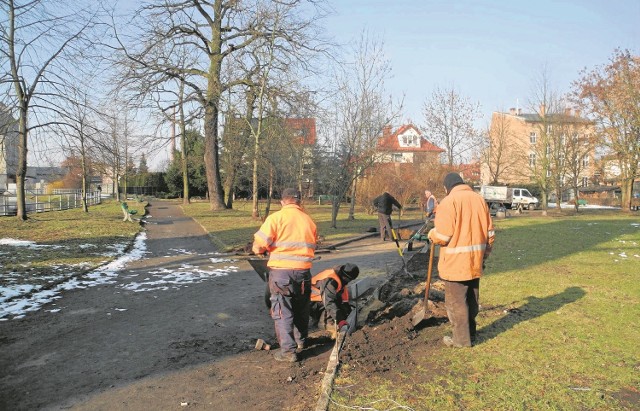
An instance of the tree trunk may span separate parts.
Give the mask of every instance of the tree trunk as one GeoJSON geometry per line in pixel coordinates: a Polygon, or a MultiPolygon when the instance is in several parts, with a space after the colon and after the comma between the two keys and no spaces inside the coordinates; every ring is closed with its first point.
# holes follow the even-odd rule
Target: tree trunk
{"type": "Polygon", "coordinates": [[[82,189],[81,193],[82,197],[82,207],[84,212],[88,214],[87,193],[87,174],[86,157],[84,149],[84,140],[81,139],[81,153],[82,183],[82,189]]]}
{"type": "Polygon", "coordinates": [[[357,176],[354,176],[351,191],[351,201],[349,211],[348,220],[353,221],[355,220],[355,206],[356,202],[357,186],[357,176]]]}
{"type": "Polygon", "coordinates": [[[634,180],[634,178],[628,178],[622,180],[621,185],[621,192],[622,196],[621,201],[621,207],[622,211],[630,211],[631,207],[632,192],[634,180]]]}
{"type": "Polygon", "coordinates": [[[254,154],[252,176],[252,189],[253,193],[252,204],[252,218],[256,220],[260,218],[260,215],[258,205],[258,166],[259,144],[258,138],[256,135],[254,145],[254,154]]]}
{"type": "Polygon", "coordinates": [[[232,209],[233,207],[234,188],[235,182],[236,170],[232,169],[226,173],[224,188],[226,195],[226,201],[225,205],[227,209],[232,209]]]}
{"type": "Polygon", "coordinates": [[[218,106],[219,98],[214,101],[210,101],[205,110],[205,125],[204,129],[205,139],[205,150],[204,159],[206,171],[209,195],[210,195],[210,210],[222,210],[226,208],[224,202],[219,165],[218,125],[218,106]]]}
{"type": "Polygon", "coordinates": [[[340,205],[340,200],[338,196],[333,196],[332,201],[331,225],[331,228],[337,229],[337,216],[339,211],[340,205]]]}
{"type": "Polygon", "coordinates": [[[273,196],[274,178],[274,169],[272,165],[269,170],[269,182],[267,200],[264,217],[265,219],[269,216],[270,212],[270,208],[273,196]]]}
{"type": "Polygon", "coordinates": [[[25,190],[27,163],[27,154],[28,150],[27,145],[27,110],[23,106],[20,111],[18,142],[18,164],[16,172],[16,196],[17,218],[23,221],[27,221],[25,190]]]}

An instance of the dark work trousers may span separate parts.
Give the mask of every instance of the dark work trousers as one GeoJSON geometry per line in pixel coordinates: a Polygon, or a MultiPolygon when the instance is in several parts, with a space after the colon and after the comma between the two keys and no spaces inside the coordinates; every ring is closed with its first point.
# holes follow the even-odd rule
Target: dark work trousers
{"type": "Polygon", "coordinates": [[[295,352],[298,344],[304,344],[308,334],[308,328],[310,309],[311,274],[309,269],[271,269],[269,275],[269,286],[271,294],[271,315],[274,321],[276,334],[282,352],[295,352]]]}
{"type": "Polygon", "coordinates": [[[444,281],[445,285],[445,303],[448,317],[453,329],[453,344],[459,346],[472,346],[471,340],[476,338],[476,317],[479,311],[479,279],[465,281],[444,281]]]}
{"type": "Polygon", "coordinates": [[[378,213],[378,218],[380,230],[380,235],[383,242],[387,236],[393,241],[392,229],[392,225],[391,216],[383,213],[378,213]]]}

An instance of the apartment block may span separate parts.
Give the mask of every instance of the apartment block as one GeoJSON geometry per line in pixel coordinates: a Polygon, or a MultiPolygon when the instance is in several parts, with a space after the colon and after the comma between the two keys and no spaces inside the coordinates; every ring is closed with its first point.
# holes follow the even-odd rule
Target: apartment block
{"type": "Polygon", "coordinates": [[[579,185],[586,186],[591,184],[595,173],[594,123],[582,117],[578,110],[567,109],[560,111],[548,112],[543,104],[536,113],[525,113],[520,109],[512,108],[507,112],[493,112],[489,134],[489,142],[481,168],[481,180],[483,184],[503,184],[507,185],[532,184],[545,176],[549,178],[559,175],[563,185],[569,185],[566,180],[576,173],[579,177],[579,185]]]}

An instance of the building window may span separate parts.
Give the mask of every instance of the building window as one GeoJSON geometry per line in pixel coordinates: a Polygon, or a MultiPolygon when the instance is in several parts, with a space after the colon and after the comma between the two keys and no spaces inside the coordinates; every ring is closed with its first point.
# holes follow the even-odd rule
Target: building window
{"type": "Polygon", "coordinates": [[[405,147],[414,147],[418,146],[418,140],[416,135],[410,134],[406,134],[401,136],[401,145],[405,147]]]}
{"type": "Polygon", "coordinates": [[[537,133],[535,132],[530,132],[530,137],[529,135],[530,140],[530,144],[536,144],[537,140],[537,133]]]}
{"type": "Polygon", "coordinates": [[[393,153],[392,159],[393,157],[393,162],[402,162],[403,158],[403,155],[400,153],[393,153]]]}
{"type": "Polygon", "coordinates": [[[582,187],[587,187],[588,185],[588,177],[583,177],[582,180],[582,187]]]}
{"type": "Polygon", "coordinates": [[[583,167],[585,168],[589,167],[589,158],[590,157],[587,156],[583,157],[582,162],[583,167]]]}
{"type": "Polygon", "coordinates": [[[531,167],[535,167],[536,159],[536,154],[534,153],[530,153],[529,156],[529,166],[531,167]]]}

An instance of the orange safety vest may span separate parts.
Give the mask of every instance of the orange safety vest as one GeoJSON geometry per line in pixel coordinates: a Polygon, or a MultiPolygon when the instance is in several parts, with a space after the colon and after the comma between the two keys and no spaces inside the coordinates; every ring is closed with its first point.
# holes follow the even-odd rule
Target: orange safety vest
{"type": "Polygon", "coordinates": [[[342,302],[349,302],[349,297],[348,288],[346,287],[343,288],[341,279],[333,269],[328,269],[323,271],[312,277],[311,282],[311,302],[322,302],[322,296],[320,288],[317,285],[318,282],[325,280],[329,278],[335,280],[338,285],[336,292],[341,296],[342,302]],[[342,290],[342,293],[339,292],[342,290]]]}
{"type": "Polygon", "coordinates": [[[268,267],[273,268],[307,269],[311,268],[316,246],[317,232],[316,224],[297,204],[287,204],[279,211],[270,215],[254,235],[253,252],[259,254],[269,251],[268,267]]]}
{"type": "Polygon", "coordinates": [[[438,264],[438,273],[440,278],[450,281],[465,281],[479,278],[482,274],[483,258],[490,253],[495,237],[495,233],[492,220],[486,203],[482,197],[466,185],[459,185],[452,188],[449,194],[440,202],[435,219],[435,231],[431,238],[435,244],[441,245],[438,264]]]}

